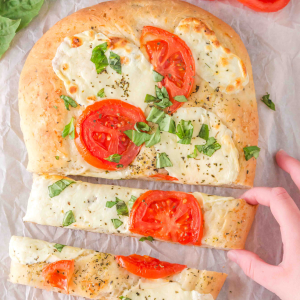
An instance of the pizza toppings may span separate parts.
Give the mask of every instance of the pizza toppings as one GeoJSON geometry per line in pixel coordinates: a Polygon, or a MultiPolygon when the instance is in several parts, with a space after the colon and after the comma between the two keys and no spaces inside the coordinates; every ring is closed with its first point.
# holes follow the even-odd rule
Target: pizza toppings
{"type": "Polygon", "coordinates": [[[52,198],[59,195],[65,188],[74,183],[75,183],[75,181],[67,179],[62,179],[58,181],[57,181],[48,187],[49,197],[52,198]]]}
{"type": "Polygon", "coordinates": [[[275,111],[276,109],[275,110],[275,105],[271,99],[270,98],[270,94],[268,93],[262,97],[261,101],[267,105],[265,106],[267,106],[271,109],[275,111]]]}
{"type": "Polygon", "coordinates": [[[174,166],[173,165],[167,154],[164,152],[162,153],[157,153],[156,158],[156,168],[160,169],[161,168],[170,167],[174,166]]]}
{"type": "Polygon", "coordinates": [[[253,156],[256,160],[258,158],[260,150],[260,148],[256,146],[247,146],[249,147],[244,147],[243,149],[246,161],[250,160],[253,156]]]}
{"type": "Polygon", "coordinates": [[[64,102],[65,107],[67,110],[71,110],[69,108],[70,104],[73,108],[76,108],[78,105],[77,104],[72,98],[65,95],[61,95],[60,97],[64,102]]]}
{"type": "Polygon", "coordinates": [[[165,174],[162,174],[158,173],[160,174],[155,174],[150,176],[151,178],[155,178],[158,181],[177,181],[179,180],[175,177],[170,176],[165,174]]]}
{"type": "Polygon", "coordinates": [[[256,11],[261,12],[275,12],[280,10],[284,8],[290,1],[291,0],[237,0],[242,3],[246,6],[256,11]]]}
{"type": "Polygon", "coordinates": [[[72,210],[70,210],[66,212],[64,216],[62,226],[65,227],[70,225],[76,222],[76,220],[74,216],[74,214],[72,210]]]}
{"type": "Polygon", "coordinates": [[[203,219],[200,205],[194,196],[190,194],[182,192],[158,191],[148,191],[140,196],[135,202],[130,215],[130,225],[129,230],[134,233],[146,236],[151,236],[162,240],[186,244],[201,245],[201,240],[203,232],[203,219]]]}
{"type": "Polygon", "coordinates": [[[74,117],[72,117],[70,122],[65,126],[62,133],[62,137],[64,138],[68,136],[69,134],[70,139],[74,139],[75,135],[75,126],[74,128],[75,121],[74,117]]]}
{"type": "Polygon", "coordinates": [[[149,279],[158,279],[163,278],[174,275],[182,271],[187,268],[187,266],[178,264],[174,264],[166,262],[147,256],[142,256],[135,254],[128,256],[115,256],[117,263],[131,273],[138,276],[149,279]]]}

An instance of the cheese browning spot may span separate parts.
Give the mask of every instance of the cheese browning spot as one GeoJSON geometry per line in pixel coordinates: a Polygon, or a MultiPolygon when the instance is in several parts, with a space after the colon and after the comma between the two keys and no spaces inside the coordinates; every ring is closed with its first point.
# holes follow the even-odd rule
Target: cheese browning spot
{"type": "Polygon", "coordinates": [[[83,42],[82,42],[81,38],[75,36],[71,38],[71,46],[72,48],[76,48],[81,46],[83,42]]]}

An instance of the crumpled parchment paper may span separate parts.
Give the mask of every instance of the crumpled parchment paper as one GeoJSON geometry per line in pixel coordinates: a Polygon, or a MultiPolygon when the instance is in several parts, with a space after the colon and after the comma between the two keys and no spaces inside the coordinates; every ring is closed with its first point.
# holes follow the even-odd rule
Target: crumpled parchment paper
{"type": "MultiPolygon", "coordinates": [[[[7,282],[10,264],[8,253],[8,246],[11,235],[26,236],[79,247],[90,248],[105,252],[127,255],[134,253],[151,255],[160,259],[183,264],[200,269],[205,269],[228,273],[229,276],[219,296],[218,300],[274,300],[278,298],[273,294],[246,277],[237,265],[228,261],[224,251],[174,245],[156,241],[152,243],[146,242],[142,243],[132,238],[124,238],[99,234],[23,223],[22,219],[25,213],[33,175],[26,171],[27,154],[20,128],[17,94],[19,76],[28,53],[40,37],[60,19],[82,8],[96,4],[102,1],[90,0],[46,0],[39,14],[28,27],[20,31],[13,41],[10,48],[0,62],[0,200],[0,298],[8,300],[59,299],[76,299],[74,297],[43,291],[7,282]]],[[[255,186],[284,186],[300,207],[299,192],[288,176],[275,165],[274,154],[281,148],[300,160],[300,1],[292,0],[289,6],[280,12],[267,14],[254,12],[234,0],[212,1],[190,0],[190,2],[207,10],[231,25],[240,35],[248,50],[252,63],[258,103],[260,126],[259,145],[261,149],[257,167],[255,186]],[[271,95],[271,99],[277,104],[275,113],[259,100],[268,91],[271,95]]],[[[260,206],[254,224],[248,238],[246,248],[257,253],[263,259],[272,264],[279,264],[283,253],[279,227],[268,208],[260,206]]],[[[130,180],[115,181],[99,179],[79,178],[86,181],[142,188],[171,190],[200,191],[205,193],[239,197],[244,191],[230,189],[187,186],[165,183],[153,183],[130,180]]]]}

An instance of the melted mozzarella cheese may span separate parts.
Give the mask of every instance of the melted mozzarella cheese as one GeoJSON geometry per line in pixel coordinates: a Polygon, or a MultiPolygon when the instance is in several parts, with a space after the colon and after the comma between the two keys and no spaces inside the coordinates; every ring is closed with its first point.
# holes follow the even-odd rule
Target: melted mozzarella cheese
{"type": "Polygon", "coordinates": [[[148,299],[157,300],[213,300],[212,295],[208,294],[201,294],[194,290],[190,291],[183,290],[180,284],[176,282],[171,282],[164,280],[149,280],[141,279],[137,285],[133,287],[129,290],[124,292],[122,295],[126,298],[126,297],[132,300],[148,299]]]}
{"type": "Polygon", "coordinates": [[[161,132],[161,141],[154,146],[158,153],[166,153],[174,166],[165,168],[169,173],[170,176],[178,178],[180,183],[197,184],[230,184],[236,180],[239,172],[239,163],[238,161],[239,155],[232,139],[232,133],[220,120],[215,114],[199,107],[180,108],[173,116],[176,126],[181,120],[192,121],[194,128],[193,137],[189,145],[177,143],[179,139],[177,135],[166,132],[161,132]],[[207,142],[198,136],[202,124],[207,124],[209,128],[209,136],[214,137],[221,146],[221,149],[218,150],[210,157],[198,152],[197,158],[187,158],[188,155],[193,153],[195,145],[203,145],[207,142]]]}
{"type": "Polygon", "coordinates": [[[192,51],[195,62],[196,74],[208,82],[211,87],[226,93],[236,93],[242,90],[249,83],[249,78],[244,64],[242,60],[228,49],[223,47],[218,40],[215,34],[206,24],[199,20],[193,18],[189,18],[181,21],[175,30],[175,33],[183,39],[192,51]]]}
{"type": "Polygon", "coordinates": [[[54,71],[57,75],[64,83],[69,96],[76,100],[79,105],[89,105],[97,101],[102,100],[107,98],[124,100],[144,110],[148,104],[143,102],[146,94],[155,94],[155,83],[152,78],[152,72],[153,68],[142,53],[137,46],[122,38],[118,38],[114,37],[110,38],[100,33],[93,31],[86,31],[73,37],[66,37],[57,50],[55,57],[52,62],[54,71]],[[97,75],[95,64],[91,62],[92,50],[97,46],[105,42],[108,44],[108,49],[105,54],[108,60],[111,51],[121,56],[122,74],[119,74],[108,65],[105,71],[97,75]],[[98,97],[97,94],[103,87],[106,97],[102,98],[98,97]]]}

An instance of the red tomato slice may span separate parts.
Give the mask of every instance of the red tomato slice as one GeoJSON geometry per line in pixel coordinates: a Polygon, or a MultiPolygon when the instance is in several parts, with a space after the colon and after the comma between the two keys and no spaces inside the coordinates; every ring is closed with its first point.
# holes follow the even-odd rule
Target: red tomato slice
{"type": "Polygon", "coordinates": [[[44,278],[46,283],[54,287],[60,288],[68,293],[69,285],[69,283],[73,274],[74,270],[74,260],[61,260],[56,262],[55,262],[48,265],[42,270],[42,275],[44,278]]]}
{"type": "Polygon", "coordinates": [[[195,63],[191,51],[184,41],[177,36],[169,32],[162,29],[150,26],[144,26],[141,37],[141,44],[146,50],[149,56],[151,63],[157,72],[164,76],[164,79],[159,83],[159,87],[165,86],[170,96],[170,101],[174,104],[168,108],[168,113],[173,113],[184,104],[173,99],[175,96],[184,95],[187,99],[190,95],[193,87],[195,74],[195,63]]]}
{"type": "Polygon", "coordinates": [[[155,237],[166,241],[177,242],[181,244],[186,244],[201,245],[201,240],[203,233],[203,219],[200,205],[194,196],[188,193],[171,191],[148,191],[140,196],[135,202],[130,213],[130,223],[129,230],[134,233],[142,235],[155,237]]]}
{"type": "Polygon", "coordinates": [[[141,277],[151,279],[156,279],[163,278],[179,273],[184,270],[188,266],[177,264],[173,264],[166,262],[147,256],[142,256],[135,254],[128,256],[115,256],[118,264],[129,272],[141,277]]]}
{"type": "Polygon", "coordinates": [[[275,12],[280,10],[284,8],[290,1],[291,0],[237,0],[242,3],[246,6],[256,11],[263,12],[275,12]]]}
{"type": "Polygon", "coordinates": [[[174,177],[168,175],[162,174],[155,174],[148,177],[154,178],[158,181],[162,180],[167,181],[178,181],[178,179],[174,177]]]}
{"type": "Polygon", "coordinates": [[[80,116],[77,121],[76,126],[75,144],[79,152],[87,163],[95,167],[106,170],[119,170],[128,166],[135,158],[139,152],[141,147],[137,146],[122,132],[133,129],[136,122],[146,122],[145,116],[141,109],[120,100],[109,99],[97,102],[87,107],[80,116]],[[114,154],[120,154],[122,157],[118,163],[104,160],[114,154]],[[118,165],[123,167],[118,168],[118,165]]]}

